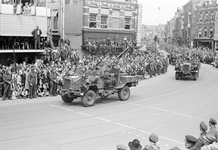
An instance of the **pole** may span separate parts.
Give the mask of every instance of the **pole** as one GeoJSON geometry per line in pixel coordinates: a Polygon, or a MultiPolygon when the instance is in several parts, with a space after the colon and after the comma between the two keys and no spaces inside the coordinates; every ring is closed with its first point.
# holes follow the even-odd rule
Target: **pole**
{"type": "Polygon", "coordinates": [[[65,21],[64,23],[65,17],[65,0],[61,0],[62,6],[61,10],[62,8],[62,37],[64,40],[65,36],[65,21]]]}
{"type": "Polygon", "coordinates": [[[16,59],[14,46],[13,44],[13,51],[14,61],[15,73],[17,73],[16,63],[16,59]]]}

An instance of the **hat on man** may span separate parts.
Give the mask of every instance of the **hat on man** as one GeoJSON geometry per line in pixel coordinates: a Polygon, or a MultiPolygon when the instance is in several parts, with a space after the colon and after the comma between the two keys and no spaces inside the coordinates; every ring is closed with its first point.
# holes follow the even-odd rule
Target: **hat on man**
{"type": "Polygon", "coordinates": [[[157,135],[153,133],[149,136],[149,140],[155,143],[158,142],[159,139],[157,135]]]}
{"type": "Polygon", "coordinates": [[[127,147],[122,145],[117,145],[117,150],[127,150],[127,147]]]}
{"type": "Polygon", "coordinates": [[[190,135],[186,135],[185,137],[185,141],[191,143],[196,143],[197,141],[197,140],[194,136],[190,135]]]}
{"type": "Polygon", "coordinates": [[[206,123],[205,122],[201,122],[200,124],[200,128],[205,131],[207,131],[208,128],[206,123]]]}
{"type": "Polygon", "coordinates": [[[209,121],[210,123],[214,125],[218,123],[217,122],[214,118],[211,118],[209,121]]]}
{"type": "Polygon", "coordinates": [[[216,137],[209,133],[210,134],[208,134],[205,136],[203,136],[204,139],[209,142],[212,143],[216,141],[216,137]]]}
{"type": "Polygon", "coordinates": [[[128,143],[128,147],[129,145],[130,149],[135,150],[141,150],[142,148],[141,144],[140,146],[140,141],[138,139],[134,139],[133,141],[128,143]]]}

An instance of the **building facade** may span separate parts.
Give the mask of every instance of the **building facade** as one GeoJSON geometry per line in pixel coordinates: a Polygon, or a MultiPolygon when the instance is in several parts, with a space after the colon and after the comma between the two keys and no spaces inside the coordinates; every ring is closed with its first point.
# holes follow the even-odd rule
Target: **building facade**
{"type": "Polygon", "coordinates": [[[0,63],[7,65],[13,62],[15,58],[15,62],[21,63],[24,61],[30,63],[34,62],[35,58],[36,60],[39,55],[38,54],[44,53],[44,50],[40,49],[35,50],[33,44],[34,46],[34,41],[33,37],[31,33],[37,26],[42,30],[41,41],[47,36],[46,33],[47,27],[48,27],[51,14],[50,10],[45,2],[45,1],[21,0],[16,1],[0,1],[0,63]],[[23,9],[27,7],[30,9],[23,9]],[[14,57],[15,53],[16,57],[14,57]]]}
{"type": "Polygon", "coordinates": [[[210,48],[214,48],[214,44],[215,26],[216,21],[215,23],[217,8],[216,0],[212,3],[204,3],[201,5],[197,6],[196,13],[196,26],[195,30],[196,34],[197,35],[195,39],[196,45],[197,47],[201,47],[201,46],[210,48]]]}
{"type": "Polygon", "coordinates": [[[64,34],[64,37],[69,39],[71,43],[71,47],[77,49],[81,49],[81,47],[85,42],[86,40],[111,39],[122,40],[126,37],[128,39],[136,40],[139,45],[141,42],[141,30],[142,9],[142,5],[138,5],[137,0],[66,0],[63,8],[57,3],[52,7],[53,11],[60,9],[62,14],[58,16],[57,22],[59,35],[64,34]],[[64,16],[64,22],[62,21],[64,16]]]}

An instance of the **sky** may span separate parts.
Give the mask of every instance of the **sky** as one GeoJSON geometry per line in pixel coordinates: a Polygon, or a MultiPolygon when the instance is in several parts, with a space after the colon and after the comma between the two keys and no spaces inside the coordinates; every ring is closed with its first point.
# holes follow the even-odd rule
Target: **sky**
{"type": "Polygon", "coordinates": [[[180,8],[188,2],[190,0],[138,0],[139,3],[144,5],[143,6],[142,23],[146,25],[151,25],[166,24],[167,22],[168,21],[173,18],[178,7],[180,7],[180,8]],[[160,8],[160,10],[157,9],[160,8]]]}

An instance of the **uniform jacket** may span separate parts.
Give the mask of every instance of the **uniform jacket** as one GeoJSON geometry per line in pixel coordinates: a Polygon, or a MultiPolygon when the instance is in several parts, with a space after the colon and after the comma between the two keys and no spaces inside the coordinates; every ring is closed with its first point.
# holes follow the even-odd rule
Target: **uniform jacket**
{"type": "Polygon", "coordinates": [[[160,150],[160,148],[155,144],[149,144],[151,145],[146,145],[144,149],[142,150],[160,150]]]}
{"type": "Polygon", "coordinates": [[[30,72],[28,75],[27,80],[29,83],[36,84],[37,83],[36,80],[37,82],[37,77],[36,73],[30,72]]]}
{"type": "Polygon", "coordinates": [[[218,139],[218,132],[216,128],[217,127],[211,127],[209,132],[207,133],[209,133],[216,137],[217,141],[218,139]]]}
{"type": "Polygon", "coordinates": [[[3,77],[4,82],[9,83],[11,80],[12,82],[12,74],[4,74],[3,77]]]}
{"type": "Polygon", "coordinates": [[[39,29],[34,29],[32,32],[32,34],[34,38],[34,39],[39,38],[40,38],[40,37],[42,33],[43,32],[39,29]]]}
{"type": "Polygon", "coordinates": [[[55,82],[57,78],[57,74],[52,72],[52,73],[49,74],[49,76],[50,80],[54,82],[54,80],[55,82]]]}
{"type": "Polygon", "coordinates": [[[201,132],[200,136],[197,141],[195,148],[197,150],[201,150],[202,145],[203,147],[203,143],[204,141],[203,136],[206,136],[207,132],[201,132]]]}

